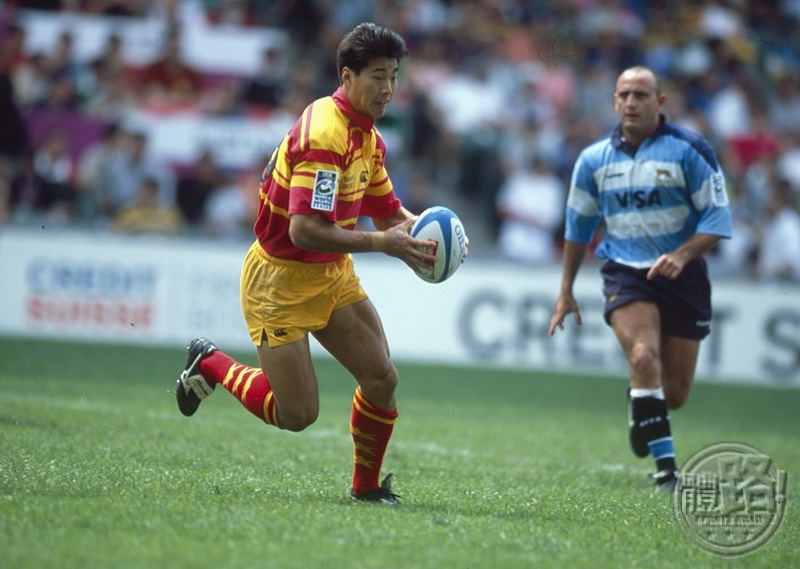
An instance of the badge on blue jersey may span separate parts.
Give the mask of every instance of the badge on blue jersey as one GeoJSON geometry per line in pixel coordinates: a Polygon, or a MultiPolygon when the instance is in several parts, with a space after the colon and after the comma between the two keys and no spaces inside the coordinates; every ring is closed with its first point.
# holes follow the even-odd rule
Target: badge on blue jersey
{"type": "Polygon", "coordinates": [[[317,170],[315,177],[310,207],[313,209],[331,212],[334,208],[337,184],[338,180],[338,172],[326,170],[317,170]]]}
{"type": "Polygon", "coordinates": [[[719,207],[726,207],[729,203],[724,181],[724,177],[720,172],[712,174],[710,178],[711,190],[711,199],[714,206],[719,207]]]}

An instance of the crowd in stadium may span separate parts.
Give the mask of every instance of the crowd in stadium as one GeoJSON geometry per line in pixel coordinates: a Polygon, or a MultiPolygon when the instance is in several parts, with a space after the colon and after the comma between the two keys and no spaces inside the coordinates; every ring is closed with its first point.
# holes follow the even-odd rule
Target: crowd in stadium
{"type": "Polygon", "coordinates": [[[576,152],[618,123],[610,98],[619,72],[630,65],[646,64],[662,77],[669,119],[708,138],[722,163],[734,212],[734,237],[714,251],[712,262],[716,272],[752,278],[800,280],[800,38],[800,2],[624,0],[376,0],[21,0],[0,5],[0,223],[91,226],[124,232],[152,231],[249,239],[261,160],[251,168],[232,170],[219,164],[212,152],[204,152],[183,169],[157,159],[146,132],[125,129],[125,115],[134,109],[179,110],[217,116],[295,116],[311,100],[331,93],[337,84],[334,53],[337,40],[358,22],[371,21],[392,27],[405,38],[410,51],[391,110],[378,128],[395,131],[399,142],[390,148],[388,169],[401,199],[412,212],[433,204],[450,204],[481,231],[471,230],[474,255],[487,250],[528,264],[558,260],[565,197],[576,152]],[[29,10],[136,19],[156,18],[167,23],[158,59],[142,66],[126,61],[122,37],[112,34],[101,55],[86,62],[74,56],[74,36],[65,28],[51,51],[30,50],[20,16],[29,10]],[[265,51],[259,72],[211,80],[182,58],[182,39],[200,13],[206,26],[282,29],[289,42],[265,51]],[[55,129],[33,144],[29,116],[50,111],[89,117],[102,127],[91,145],[75,153],[69,129],[55,129]]]}

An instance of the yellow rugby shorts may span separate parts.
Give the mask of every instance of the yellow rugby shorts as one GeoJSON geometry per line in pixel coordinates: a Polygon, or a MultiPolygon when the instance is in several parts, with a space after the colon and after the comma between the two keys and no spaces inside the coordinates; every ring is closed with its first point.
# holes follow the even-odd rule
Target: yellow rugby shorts
{"type": "Polygon", "coordinates": [[[255,241],[245,257],[240,280],[240,297],[244,318],[252,341],[257,347],[265,336],[270,347],[291,343],[303,338],[307,333],[322,329],[327,325],[332,311],[365,299],[367,295],[355,273],[351,255],[345,255],[339,260],[327,263],[305,263],[272,257],[255,241]]]}

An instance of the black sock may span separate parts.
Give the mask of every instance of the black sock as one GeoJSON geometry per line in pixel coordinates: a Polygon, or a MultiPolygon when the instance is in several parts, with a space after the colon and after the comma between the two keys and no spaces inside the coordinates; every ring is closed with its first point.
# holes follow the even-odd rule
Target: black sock
{"type": "Polygon", "coordinates": [[[630,397],[630,442],[633,453],[640,457],[652,455],[656,465],[657,470],[676,470],[674,447],[666,404],[664,400],[656,397],[630,397]]]}

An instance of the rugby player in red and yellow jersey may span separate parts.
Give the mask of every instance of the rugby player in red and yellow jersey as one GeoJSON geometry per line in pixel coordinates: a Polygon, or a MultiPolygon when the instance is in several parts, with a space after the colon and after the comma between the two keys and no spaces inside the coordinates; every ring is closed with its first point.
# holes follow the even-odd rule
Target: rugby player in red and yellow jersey
{"type": "Polygon", "coordinates": [[[403,39],[392,30],[364,22],[356,27],[341,40],[336,55],[341,86],[331,95],[310,103],[275,151],[262,175],[259,212],[254,227],[256,238],[245,259],[241,276],[241,302],[250,337],[256,346],[260,369],[238,363],[202,337],[189,343],[187,362],[175,389],[180,412],[191,416],[218,383],[234,395],[247,409],[268,424],[291,431],[302,431],[316,420],[319,408],[318,385],[309,350],[309,333],[354,376],[357,383],[349,422],[354,446],[354,472],[350,495],[357,500],[397,504],[397,497],[390,488],[390,475],[380,482],[381,464],[398,414],[394,395],[399,376],[391,361],[380,318],[355,275],[351,253],[377,251],[400,259],[410,266],[429,264],[436,258],[419,250],[428,243],[411,237],[408,232],[415,218],[398,200],[384,166],[386,147],[373,122],[384,114],[396,89],[400,62],[408,55],[403,39]],[[356,230],[356,220],[362,216],[371,218],[377,231],[356,230]]]}

